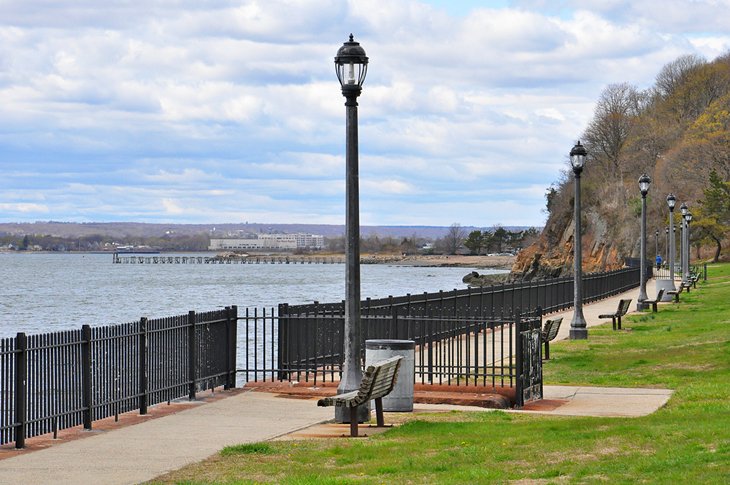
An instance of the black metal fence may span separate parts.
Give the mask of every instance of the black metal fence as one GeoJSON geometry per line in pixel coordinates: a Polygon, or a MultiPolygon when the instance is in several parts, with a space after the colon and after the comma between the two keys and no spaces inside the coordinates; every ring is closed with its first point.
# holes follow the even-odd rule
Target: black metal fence
{"type": "MultiPolygon", "coordinates": [[[[532,389],[526,396],[530,400],[541,394],[541,347],[527,343],[524,351],[520,336],[528,331],[534,341],[535,331],[539,341],[541,314],[539,309],[531,315],[520,315],[519,310],[513,315],[484,316],[477,312],[453,313],[413,312],[407,315],[362,314],[361,349],[365,348],[364,341],[370,339],[404,339],[416,341],[415,376],[417,382],[428,384],[500,386],[517,387],[519,396],[523,385],[532,389]],[[538,357],[523,359],[536,352],[538,357]]],[[[344,313],[325,308],[312,314],[285,314],[286,305],[281,305],[277,316],[273,311],[249,313],[241,317],[246,329],[247,352],[238,369],[247,381],[284,380],[313,383],[339,380],[343,362],[344,328],[344,313]]],[[[365,362],[364,349],[360,361],[365,362]]]]}
{"type": "Polygon", "coordinates": [[[0,444],[15,442],[17,448],[23,448],[27,438],[81,425],[91,430],[93,421],[138,409],[145,415],[148,406],[184,396],[195,397],[195,392],[223,385],[227,388],[235,386],[237,314],[236,306],[222,310],[149,320],[144,318],[137,322],[105,327],[92,327],[85,325],[82,329],[28,336],[19,332],[15,338],[0,339],[0,444]]]}
{"type": "MultiPolygon", "coordinates": [[[[512,313],[513,309],[522,308],[526,313],[533,312],[540,306],[545,314],[564,310],[573,306],[573,277],[568,277],[556,278],[497,285],[487,287],[419,294],[377,299],[366,299],[361,303],[363,315],[408,315],[414,312],[431,312],[435,314],[452,314],[478,311],[482,315],[495,315],[512,313]]],[[[583,275],[583,302],[588,303],[606,298],[639,286],[640,269],[637,267],[583,275]]],[[[320,304],[316,302],[308,305],[280,305],[279,310],[288,316],[326,313],[339,314],[344,310],[344,302],[320,304]]]]}
{"type": "MultiPolygon", "coordinates": [[[[541,313],[551,313],[573,307],[573,278],[558,278],[493,286],[377,299],[367,299],[362,302],[362,340],[373,338],[412,339],[419,345],[440,340],[445,333],[462,335],[468,333],[472,322],[512,319],[518,309],[523,309],[525,315],[536,315],[539,308],[541,313]],[[449,322],[449,329],[432,330],[427,322],[449,322]]],[[[328,369],[332,375],[341,363],[344,320],[344,302],[292,306],[283,304],[278,307],[277,361],[265,364],[268,374],[274,369],[282,372],[279,378],[284,379],[293,372],[306,375],[328,369]]],[[[626,268],[616,271],[584,275],[583,283],[584,302],[592,302],[624,292],[639,285],[640,268],[626,268]]],[[[257,380],[258,373],[254,370],[252,376],[257,380]]],[[[274,332],[273,319],[270,332],[274,332]]],[[[275,318],[272,310],[270,318],[275,318]]],[[[274,354],[272,346],[271,359],[274,354]]]]}
{"type": "MultiPolygon", "coordinates": [[[[689,270],[690,274],[700,275],[705,282],[707,278],[707,263],[697,263],[699,264],[690,265],[689,270]]],[[[658,279],[669,279],[671,273],[668,264],[664,264],[659,268],[654,268],[653,272],[655,277],[658,279]]],[[[675,278],[683,278],[683,273],[680,264],[675,264],[675,268],[674,272],[675,278]]]]}

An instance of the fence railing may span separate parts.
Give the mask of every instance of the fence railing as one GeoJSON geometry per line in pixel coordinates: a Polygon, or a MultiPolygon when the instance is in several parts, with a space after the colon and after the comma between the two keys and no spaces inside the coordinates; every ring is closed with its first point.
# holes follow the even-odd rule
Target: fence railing
{"type": "MultiPolygon", "coordinates": [[[[488,320],[514,314],[517,309],[522,309],[525,315],[536,314],[538,307],[542,313],[551,313],[572,307],[574,302],[573,278],[557,278],[485,287],[374,299],[367,299],[362,302],[362,338],[408,338],[419,342],[422,337],[422,326],[416,323],[427,316],[445,320],[462,318],[488,320]]],[[[312,366],[326,365],[328,369],[342,358],[342,348],[344,317],[344,302],[290,306],[286,304],[279,305],[278,316],[282,324],[278,326],[278,363],[269,367],[283,370],[296,369],[312,371],[312,366]]],[[[626,268],[609,272],[586,274],[583,279],[584,302],[592,302],[624,292],[639,285],[640,268],[626,268]]],[[[438,339],[438,335],[429,334],[429,338],[438,339]]]]}
{"type": "Polygon", "coordinates": [[[23,333],[0,341],[0,444],[15,442],[17,448],[24,448],[24,439],[80,425],[91,430],[93,421],[138,409],[146,415],[147,406],[186,396],[194,398],[195,392],[220,386],[235,387],[237,309],[233,307],[205,313],[190,312],[186,315],[150,320],[143,318],[138,322],[102,327],[83,326],[82,329],[29,336],[23,333]]]}
{"type": "MultiPolygon", "coordinates": [[[[706,282],[707,268],[707,263],[696,264],[690,265],[689,270],[691,274],[699,274],[706,282]]],[[[654,276],[659,279],[670,279],[670,269],[667,263],[658,268],[654,268],[654,276]]],[[[680,265],[675,263],[674,275],[676,279],[680,279],[684,276],[680,265]]]]}
{"type": "MultiPolygon", "coordinates": [[[[390,315],[396,312],[401,315],[407,315],[412,312],[461,312],[472,311],[477,308],[484,315],[510,313],[513,309],[520,308],[526,312],[533,312],[538,307],[542,308],[544,313],[552,313],[572,307],[574,295],[572,277],[564,277],[496,285],[487,287],[427,293],[384,298],[363,300],[361,304],[363,314],[370,315],[379,314],[390,315]]],[[[640,269],[636,267],[606,272],[584,274],[582,279],[584,303],[600,300],[639,286],[640,269]]],[[[343,311],[344,302],[328,303],[316,303],[305,305],[283,305],[286,315],[303,315],[323,312],[337,314],[343,311]]]]}
{"type": "MultiPolygon", "coordinates": [[[[519,325],[523,326],[522,331],[540,329],[541,316],[539,311],[530,315],[507,315],[485,316],[476,312],[441,314],[413,312],[409,315],[363,314],[361,318],[361,364],[365,362],[364,342],[369,339],[406,339],[415,341],[415,381],[426,384],[502,386],[517,387],[521,373],[517,334],[519,325]]],[[[313,383],[339,380],[343,362],[344,313],[325,309],[313,314],[288,315],[283,312],[278,313],[270,312],[250,313],[240,317],[246,328],[248,347],[238,369],[246,381],[286,380],[313,383]]],[[[527,372],[535,369],[534,360],[524,366],[527,372]]]]}

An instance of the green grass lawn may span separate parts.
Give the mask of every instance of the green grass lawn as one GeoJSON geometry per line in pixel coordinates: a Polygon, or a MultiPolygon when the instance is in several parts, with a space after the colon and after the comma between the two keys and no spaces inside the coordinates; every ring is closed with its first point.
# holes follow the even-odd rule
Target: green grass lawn
{"type": "Polygon", "coordinates": [[[458,412],[422,415],[385,433],[366,439],[320,440],[260,443],[227,448],[215,457],[157,479],[155,483],[281,483],[298,484],[383,483],[495,483],[515,481],[522,483],[674,483],[730,484],[730,264],[710,266],[708,282],[682,297],[680,305],[661,305],[659,313],[627,317],[623,332],[613,332],[609,325],[590,329],[588,341],[564,341],[551,344],[551,360],[544,366],[545,384],[670,388],[676,391],[666,406],[650,416],[638,418],[603,418],[565,417],[495,412],[458,412]]]}

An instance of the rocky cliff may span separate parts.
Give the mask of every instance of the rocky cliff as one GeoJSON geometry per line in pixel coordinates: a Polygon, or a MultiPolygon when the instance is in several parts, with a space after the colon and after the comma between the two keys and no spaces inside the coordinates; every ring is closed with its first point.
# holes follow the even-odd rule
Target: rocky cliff
{"type": "MultiPolygon", "coordinates": [[[[675,225],[679,223],[679,204],[686,202],[693,214],[692,244],[698,253],[702,247],[708,248],[705,256],[718,257],[730,233],[730,152],[730,52],[710,62],[695,56],[683,56],[665,66],[657,76],[655,85],[643,92],[625,83],[608,85],[597,102],[593,119],[580,139],[589,152],[581,180],[583,271],[590,272],[616,269],[623,266],[626,258],[639,258],[641,199],[637,181],[644,172],[652,178],[647,200],[647,258],[653,260],[655,252],[666,256],[666,230],[669,214],[665,198],[670,192],[676,195],[675,225]]],[[[574,222],[573,209],[574,178],[569,166],[566,147],[566,168],[549,192],[547,199],[548,220],[537,242],[520,252],[512,269],[512,280],[572,275],[573,271],[574,222]]]]}
{"type": "MultiPolygon", "coordinates": [[[[526,280],[573,275],[574,230],[575,226],[572,221],[564,225],[553,224],[543,232],[537,242],[519,253],[512,269],[512,280],[526,280]]],[[[592,211],[585,214],[584,219],[585,230],[582,235],[583,262],[582,267],[584,272],[596,272],[621,268],[624,263],[625,243],[610,239],[607,234],[607,224],[596,212],[592,211]]],[[[627,239],[632,240],[630,234],[627,239]]]]}

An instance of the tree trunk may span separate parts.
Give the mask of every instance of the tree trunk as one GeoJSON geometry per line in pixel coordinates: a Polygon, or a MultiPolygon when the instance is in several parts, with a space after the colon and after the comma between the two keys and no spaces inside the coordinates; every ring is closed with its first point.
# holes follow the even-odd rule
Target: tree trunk
{"type": "Polygon", "coordinates": [[[720,239],[715,237],[712,237],[716,244],[716,248],[715,253],[713,259],[713,263],[718,263],[722,248],[720,239]]]}

